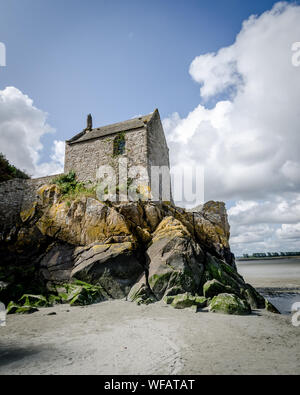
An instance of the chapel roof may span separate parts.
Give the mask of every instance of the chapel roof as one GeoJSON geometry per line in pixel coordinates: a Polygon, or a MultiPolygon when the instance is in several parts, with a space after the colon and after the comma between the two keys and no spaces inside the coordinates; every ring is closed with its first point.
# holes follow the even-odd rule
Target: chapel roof
{"type": "Polygon", "coordinates": [[[147,115],[141,116],[121,122],[108,125],[97,128],[94,128],[90,130],[84,129],[66,142],[71,144],[98,138],[114,134],[121,132],[125,132],[131,130],[139,129],[145,127],[148,122],[150,121],[153,116],[159,110],[155,110],[155,111],[147,115]]]}

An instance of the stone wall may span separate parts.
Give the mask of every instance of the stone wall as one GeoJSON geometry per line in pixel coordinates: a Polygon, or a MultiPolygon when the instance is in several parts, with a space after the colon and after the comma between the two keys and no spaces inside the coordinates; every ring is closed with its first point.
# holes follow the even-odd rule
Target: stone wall
{"type": "Polygon", "coordinates": [[[113,155],[113,142],[117,134],[96,138],[98,139],[89,140],[76,143],[66,143],[65,154],[65,174],[71,170],[75,171],[77,178],[81,181],[85,182],[90,181],[94,182],[96,179],[97,169],[101,166],[108,165],[115,169],[116,173],[118,173],[118,160],[123,157],[128,158],[128,167],[135,166],[143,166],[147,169],[147,133],[145,128],[141,128],[125,132],[125,154],[115,157],[113,155]]]}
{"type": "Polygon", "coordinates": [[[0,183],[0,230],[2,231],[11,227],[18,222],[20,211],[24,210],[30,207],[37,198],[37,193],[38,188],[45,184],[50,183],[52,179],[56,177],[57,175],[50,176],[33,179],[14,179],[0,183]]]}
{"type": "MultiPolygon", "coordinates": [[[[157,110],[148,125],[147,143],[148,149],[148,173],[151,174],[151,166],[164,166],[170,169],[169,160],[169,151],[166,140],[163,128],[158,111],[157,110]]],[[[162,182],[168,182],[168,188],[172,187],[171,186],[171,181],[166,179],[164,181],[161,177],[160,182],[160,199],[162,199],[161,193],[162,191],[162,182]]],[[[172,200],[171,191],[170,192],[170,200],[172,200]]],[[[167,175],[170,176],[169,170],[167,175]]],[[[169,200],[168,198],[164,200],[169,200]]]]}

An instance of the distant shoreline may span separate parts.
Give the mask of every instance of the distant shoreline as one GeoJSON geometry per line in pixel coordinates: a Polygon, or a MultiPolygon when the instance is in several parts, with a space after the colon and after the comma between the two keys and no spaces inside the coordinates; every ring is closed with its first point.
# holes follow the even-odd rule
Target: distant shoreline
{"type": "Polygon", "coordinates": [[[290,259],[300,259],[300,256],[298,255],[296,256],[287,256],[269,257],[254,257],[244,258],[242,257],[236,258],[236,261],[244,261],[267,260],[273,260],[290,259]]]}

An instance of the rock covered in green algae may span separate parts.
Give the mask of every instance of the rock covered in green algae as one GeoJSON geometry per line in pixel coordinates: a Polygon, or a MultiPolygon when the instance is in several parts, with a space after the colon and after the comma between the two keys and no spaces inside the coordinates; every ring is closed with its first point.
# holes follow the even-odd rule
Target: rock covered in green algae
{"type": "Polygon", "coordinates": [[[46,297],[42,295],[24,294],[19,300],[19,301],[24,307],[27,306],[36,308],[41,307],[50,307],[52,306],[51,302],[48,301],[46,297]]]}
{"type": "Polygon", "coordinates": [[[158,300],[162,299],[168,292],[171,289],[177,288],[176,293],[183,293],[187,292],[196,293],[201,286],[201,281],[204,270],[204,261],[205,257],[200,245],[195,242],[187,228],[178,220],[170,216],[163,219],[152,236],[152,241],[146,253],[148,258],[149,266],[148,279],[151,290],[158,300]]]}
{"type": "Polygon", "coordinates": [[[209,311],[219,313],[227,314],[242,315],[246,315],[251,313],[251,308],[246,301],[241,299],[237,296],[233,294],[224,293],[213,297],[210,303],[209,307],[209,311]]]}
{"type": "Polygon", "coordinates": [[[23,306],[13,302],[13,301],[9,303],[7,307],[7,314],[31,314],[38,311],[38,309],[34,307],[23,305],[23,306]]]}
{"type": "Polygon", "coordinates": [[[176,295],[175,298],[174,296],[172,303],[171,301],[171,306],[177,309],[181,309],[188,308],[194,305],[194,298],[192,297],[187,293],[183,294],[176,295]]]}
{"type": "Polygon", "coordinates": [[[205,297],[210,298],[211,298],[221,293],[225,293],[228,291],[227,287],[217,280],[215,279],[208,281],[203,285],[203,292],[205,297]]]}
{"type": "Polygon", "coordinates": [[[216,280],[223,285],[224,289],[222,292],[221,287],[219,293],[229,293],[234,294],[240,298],[246,301],[253,309],[258,308],[265,308],[265,301],[263,297],[250,285],[245,282],[242,276],[238,273],[236,269],[224,261],[217,258],[208,253],[207,256],[206,266],[208,275],[212,280],[216,280]]]}
{"type": "Polygon", "coordinates": [[[177,309],[181,309],[188,308],[192,306],[196,306],[197,308],[201,308],[206,307],[207,303],[207,299],[204,297],[198,296],[194,296],[188,293],[183,293],[185,294],[179,294],[171,296],[165,296],[163,299],[164,302],[171,305],[173,307],[177,309]]]}
{"type": "Polygon", "coordinates": [[[67,303],[73,306],[83,305],[87,305],[100,302],[108,299],[108,296],[101,286],[92,285],[78,280],[72,283],[57,287],[57,296],[61,303],[67,303]]]}
{"type": "Polygon", "coordinates": [[[16,313],[17,314],[29,314],[38,311],[38,307],[50,307],[56,304],[68,304],[71,306],[82,306],[100,302],[108,299],[108,295],[104,291],[101,286],[96,286],[82,282],[77,280],[76,282],[62,285],[58,287],[54,287],[52,291],[57,293],[48,294],[47,296],[39,295],[25,294],[19,299],[18,304],[12,301],[8,304],[7,311],[10,314],[16,313]]]}

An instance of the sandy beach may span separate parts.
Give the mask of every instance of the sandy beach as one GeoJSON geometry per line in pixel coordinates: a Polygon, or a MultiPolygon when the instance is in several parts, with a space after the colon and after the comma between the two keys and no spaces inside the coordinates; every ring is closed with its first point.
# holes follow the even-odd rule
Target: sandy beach
{"type": "Polygon", "coordinates": [[[6,327],[1,327],[0,354],[0,374],[159,374],[175,375],[180,374],[300,374],[300,328],[292,325],[290,316],[272,314],[264,311],[255,311],[249,316],[230,316],[203,311],[195,313],[189,310],[176,310],[161,303],[148,306],[138,306],[132,303],[121,300],[105,302],[84,307],[71,307],[64,305],[41,309],[32,315],[8,315],[6,327]]]}
{"type": "Polygon", "coordinates": [[[0,375],[7,374],[123,374],[127,375],[138,374],[154,375],[209,374],[300,374],[300,326],[296,327],[291,324],[291,301],[300,301],[299,276],[300,267],[296,261],[290,265],[268,266],[238,264],[238,269],[245,279],[253,284],[287,314],[278,315],[262,310],[256,310],[247,316],[238,316],[209,313],[206,308],[195,313],[189,309],[177,310],[161,302],[146,306],[120,300],[108,301],[83,307],[64,305],[59,305],[49,308],[40,308],[38,312],[28,315],[7,315],[6,327],[0,327],[0,375]]]}

